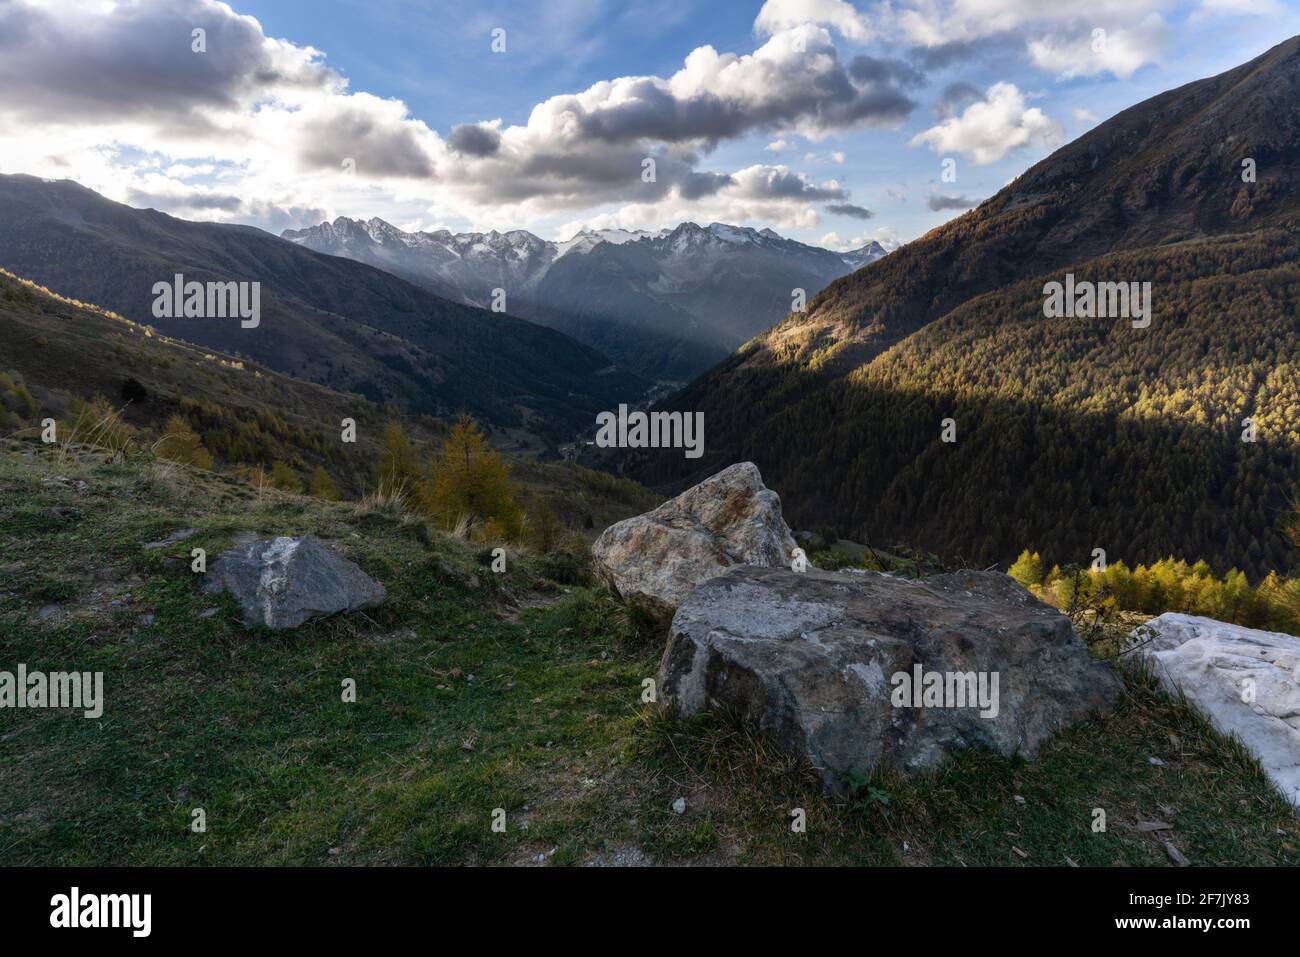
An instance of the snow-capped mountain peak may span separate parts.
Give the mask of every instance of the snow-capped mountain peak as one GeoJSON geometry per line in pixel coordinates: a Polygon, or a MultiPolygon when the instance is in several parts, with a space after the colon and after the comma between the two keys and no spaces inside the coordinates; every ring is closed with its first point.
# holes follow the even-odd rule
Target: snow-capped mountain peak
{"type": "Polygon", "coordinates": [[[840,253],[841,257],[854,271],[887,255],[887,250],[878,242],[873,240],[858,248],[840,253]]]}
{"type": "Polygon", "coordinates": [[[376,217],[363,222],[341,217],[309,229],[285,231],[282,237],[324,253],[357,259],[404,277],[445,297],[481,307],[491,304],[498,289],[506,290],[506,311],[547,324],[586,341],[627,366],[650,375],[683,378],[701,371],[744,341],[781,319],[789,310],[791,288],[814,291],[886,254],[877,242],[841,253],[782,237],[777,231],[713,222],[706,227],[690,221],[659,230],[583,229],[562,242],[547,241],[526,230],[453,233],[447,230],[408,233],[376,217]]]}

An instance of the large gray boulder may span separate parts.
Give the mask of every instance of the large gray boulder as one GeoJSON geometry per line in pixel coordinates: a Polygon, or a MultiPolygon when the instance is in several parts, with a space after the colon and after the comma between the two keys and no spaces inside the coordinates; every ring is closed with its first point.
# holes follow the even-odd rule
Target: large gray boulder
{"type": "Polygon", "coordinates": [[[228,591],[237,599],[243,611],[243,621],[247,627],[261,626],[275,630],[293,628],[314,617],[378,606],[386,596],[386,591],[352,562],[326,547],[313,537],[294,538],[281,536],[247,543],[222,553],[208,571],[208,592],[228,591]]]}
{"type": "Polygon", "coordinates": [[[1248,628],[1202,617],[1166,612],[1134,630],[1132,654],[1158,676],[1168,692],[1181,693],[1222,735],[1234,737],[1259,761],[1266,775],[1290,802],[1300,808],[1300,637],[1248,628]]]}
{"type": "Polygon", "coordinates": [[[909,773],[932,768],[960,749],[978,748],[1033,757],[1047,736],[1112,703],[1122,685],[1111,665],[1093,659],[1067,619],[1001,573],[970,571],[910,580],[874,573],[847,574],[739,566],[699,586],[677,611],[658,675],[659,698],[674,712],[688,716],[717,706],[735,709],[755,721],[787,750],[807,757],[831,791],[842,791],[851,772],[866,774],[883,765],[909,773]]]}
{"type": "Polygon", "coordinates": [[[597,574],[621,597],[666,623],[696,586],[738,564],[765,566],[789,566],[796,544],[782,516],[779,496],[765,486],[756,465],[746,461],[729,467],[649,512],[620,522],[604,530],[591,549],[597,574]]]}

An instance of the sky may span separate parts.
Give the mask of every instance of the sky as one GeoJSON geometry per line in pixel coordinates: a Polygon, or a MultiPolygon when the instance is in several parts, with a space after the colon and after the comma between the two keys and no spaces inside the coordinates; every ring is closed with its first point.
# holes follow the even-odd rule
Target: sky
{"type": "Polygon", "coordinates": [[[1029,166],[1110,116],[1157,93],[1236,66],[1300,31],[1300,0],[778,0],[473,0],[119,0],[0,0],[0,172],[73,179],[118,201],[190,219],[245,223],[277,233],[342,216],[384,219],[404,229],[471,231],[526,229],[558,241],[586,228],[658,229],[688,220],[771,228],[805,242],[846,250],[876,239],[889,248],[918,237],[997,191],[1029,166]]]}

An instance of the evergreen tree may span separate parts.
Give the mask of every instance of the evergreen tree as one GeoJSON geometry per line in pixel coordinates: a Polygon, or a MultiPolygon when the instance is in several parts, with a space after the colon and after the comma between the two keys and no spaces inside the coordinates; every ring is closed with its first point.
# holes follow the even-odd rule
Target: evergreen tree
{"type": "Polygon", "coordinates": [[[463,518],[467,518],[479,537],[517,539],[522,529],[523,513],[516,500],[515,488],[509,477],[509,467],[487,443],[475,422],[463,415],[451,431],[434,460],[432,482],[421,488],[421,507],[445,527],[452,527],[463,518]]]}
{"type": "Polygon", "coordinates": [[[534,497],[529,505],[527,516],[527,529],[529,545],[538,552],[544,554],[554,550],[560,542],[565,530],[564,525],[545,501],[539,497],[534,497]]]}
{"type": "Polygon", "coordinates": [[[270,482],[271,486],[282,491],[301,494],[303,490],[303,485],[291,466],[284,462],[277,460],[273,465],[270,475],[270,482]]]}
{"type": "Polygon", "coordinates": [[[1028,588],[1042,583],[1044,571],[1041,557],[1037,552],[1031,553],[1029,549],[1025,549],[1007,572],[1009,576],[1028,588]]]}
{"type": "Polygon", "coordinates": [[[406,497],[413,494],[421,480],[417,454],[413,444],[397,421],[390,421],[384,428],[382,442],[383,446],[376,483],[376,491],[382,496],[406,497]]]}
{"type": "Polygon", "coordinates": [[[336,501],[339,497],[337,486],[323,466],[318,465],[313,472],[310,484],[310,494],[315,497],[330,501],[336,501]]]}
{"type": "Polygon", "coordinates": [[[163,435],[155,447],[158,455],[168,460],[205,470],[212,467],[213,457],[203,445],[199,437],[192,429],[184,418],[173,414],[165,423],[163,435]]]}

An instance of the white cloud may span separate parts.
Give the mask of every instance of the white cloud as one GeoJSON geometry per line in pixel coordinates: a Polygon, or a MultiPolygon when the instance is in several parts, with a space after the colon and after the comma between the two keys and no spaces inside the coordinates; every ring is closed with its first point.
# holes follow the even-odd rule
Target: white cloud
{"type": "Polygon", "coordinates": [[[833,231],[825,234],[815,241],[817,245],[840,252],[858,249],[874,241],[879,243],[887,252],[891,252],[901,245],[897,231],[891,227],[881,227],[869,233],[860,235],[845,239],[841,238],[838,233],[833,231]]]}
{"type": "Polygon", "coordinates": [[[1034,146],[1054,147],[1064,135],[1061,127],[1036,107],[1026,107],[1025,96],[1013,83],[1000,82],[989,88],[983,101],[973,103],[964,111],[913,137],[911,145],[928,145],[939,154],[961,153],[970,157],[978,164],[984,165],[998,161],[1015,149],[1034,146]]]}
{"type": "Polygon", "coordinates": [[[869,21],[850,4],[841,0],[766,0],[755,21],[754,30],[761,34],[773,34],[806,24],[818,24],[832,27],[848,39],[861,42],[871,39],[874,33],[869,21]]]}
{"type": "Polygon", "coordinates": [[[1282,13],[1282,6],[1275,0],[1203,0],[1192,17],[1195,21],[1209,16],[1228,15],[1261,16],[1274,16],[1282,13]]]}
{"type": "Polygon", "coordinates": [[[1159,62],[1172,42],[1173,33],[1158,13],[1153,13],[1132,27],[1110,29],[1095,27],[1090,31],[1078,30],[1063,34],[1047,34],[1028,43],[1029,57],[1035,65],[1064,79],[1082,76],[1094,76],[1107,72],[1121,79],[1127,79],[1147,63],[1159,62]]]}
{"type": "Polygon", "coordinates": [[[1175,0],[1090,0],[1086,5],[1046,0],[901,0],[892,9],[892,25],[909,41],[926,46],[979,39],[1008,31],[1028,31],[1066,24],[1094,26],[1139,22],[1152,12],[1159,12],[1172,6],[1175,0]]]}
{"type": "Polygon", "coordinates": [[[1096,115],[1086,108],[1075,108],[1072,112],[1073,117],[1079,122],[1087,124],[1094,124],[1098,121],[1096,115]]]}
{"type": "Polygon", "coordinates": [[[896,229],[888,226],[882,226],[868,233],[854,237],[846,241],[846,248],[852,249],[859,248],[871,242],[877,242],[887,251],[891,252],[903,244],[896,229]]]}
{"type": "Polygon", "coordinates": [[[597,209],[614,204],[658,210],[712,203],[736,215],[767,215],[783,223],[817,221],[809,202],[849,195],[837,185],[813,184],[783,167],[754,166],[731,173],[701,171],[700,160],[722,142],[761,131],[818,138],[853,128],[898,125],[916,106],[902,90],[915,79],[899,64],[861,57],[844,64],[824,28],[800,27],[801,51],[790,32],[777,32],[750,54],[721,53],[706,45],[693,50],[673,76],[619,77],[537,103],[524,124],[468,120],[442,135],[411,114],[405,103],[354,90],[314,49],[267,37],[257,21],[213,0],[139,0],[131,4],[11,0],[0,7],[0,151],[6,170],[75,179],[120,201],[143,201],[188,216],[258,222],[269,227],[320,211],[374,214],[404,221],[457,219],[523,226],[561,210],[597,209]],[[207,53],[191,50],[191,29],[207,30],[207,53]],[[654,159],[655,177],[643,177],[646,159],[654,159]]]}
{"type": "Polygon", "coordinates": [[[630,229],[672,227],[685,220],[739,224],[773,225],[785,229],[802,229],[816,227],[821,220],[813,202],[842,200],[849,194],[834,179],[819,183],[784,166],[753,165],[732,174],[728,183],[711,195],[687,202],[677,195],[668,195],[656,201],[624,204],[611,210],[574,219],[561,224],[554,234],[565,238],[583,229],[625,228],[630,229]]]}
{"type": "MultiPolygon", "coordinates": [[[[1179,0],[1090,0],[1087,4],[1033,0],[899,0],[881,6],[875,25],[880,32],[897,42],[910,43],[931,50],[970,48],[982,42],[1001,38],[1022,44],[1032,63],[1061,77],[1092,76],[1106,71],[1125,79],[1146,63],[1159,62],[1169,45],[1171,34],[1160,15],[1174,7],[1179,0]],[[1091,50],[1094,29],[1105,29],[1111,42],[1109,51],[1098,55],[1091,50]]],[[[1254,6],[1268,4],[1274,0],[1203,0],[1207,4],[1254,6]]]]}

